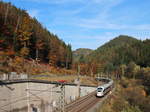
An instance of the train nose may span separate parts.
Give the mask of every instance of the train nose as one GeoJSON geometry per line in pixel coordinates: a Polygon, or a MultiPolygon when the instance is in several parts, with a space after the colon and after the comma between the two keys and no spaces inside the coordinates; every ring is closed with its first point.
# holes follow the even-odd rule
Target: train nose
{"type": "Polygon", "coordinates": [[[101,92],[97,92],[97,96],[99,97],[103,96],[103,93],[101,92]]]}

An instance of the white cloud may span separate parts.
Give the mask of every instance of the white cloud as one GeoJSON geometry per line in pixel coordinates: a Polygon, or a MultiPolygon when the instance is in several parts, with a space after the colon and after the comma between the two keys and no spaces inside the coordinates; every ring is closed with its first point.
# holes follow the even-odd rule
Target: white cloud
{"type": "MultiPolygon", "coordinates": [[[[116,1],[112,0],[92,0],[96,3],[100,3],[97,5],[101,4],[99,5],[101,6],[93,11],[97,12],[95,17],[91,18],[91,15],[90,18],[77,18],[77,21],[74,20],[76,19],[72,19],[71,24],[72,25],[78,26],[86,29],[104,29],[121,30],[150,30],[150,24],[134,24],[134,25],[123,23],[118,23],[118,21],[116,21],[110,17],[110,11],[111,11],[113,7],[115,7],[120,4],[124,2],[124,0],[114,0],[116,1]],[[98,10],[100,11],[97,11],[98,10]]],[[[119,18],[123,18],[125,17],[121,17],[119,18]]],[[[128,16],[130,16],[129,14],[128,16]]],[[[134,18],[133,19],[134,21],[134,18]]]]}
{"type": "Polygon", "coordinates": [[[96,21],[83,21],[79,24],[77,24],[81,27],[91,29],[105,29],[120,30],[150,30],[150,24],[144,24],[130,25],[121,24],[113,23],[109,23],[109,21],[98,21],[94,20],[96,21]]]}
{"type": "Polygon", "coordinates": [[[132,29],[139,30],[150,30],[150,24],[142,24],[138,25],[130,26],[132,29]]]}

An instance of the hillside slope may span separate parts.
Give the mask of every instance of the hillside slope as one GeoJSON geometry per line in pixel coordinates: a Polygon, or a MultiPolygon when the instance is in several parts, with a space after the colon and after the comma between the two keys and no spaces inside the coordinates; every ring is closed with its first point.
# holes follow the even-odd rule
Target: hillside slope
{"type": "Polygon", "coordinates": [[[133,61],[137,64],[141,65],[142,66],[149,66],[149,64],[144,65],[143,61],[145,60],[147,60],[149,55],[150,55],[150,51],[148,50],[149,46],[147,45],[149,42],[149,40],[141,41],[136,39],[132,37],[121,35],[120,36],[112,40],[100,47],[87,57],[91,60],[97,59],[99,61],[106,62],[104,63],[110,62],[114,65],[127,64],[132,61],[133,61]],[[143,56],[146,58],[143,60],[143,56]],[[145,56],[143,55],[147,55],[145,56]],[[147,56],[147,58],[145,57],[147,56]]]}
{"type": "Polygon", "coordinates": [[[1,1],[0,4],[0,49],[1,59],[4,60],[7,56],[13,58],[16,56],[24,57],[24,58],[28,59],[30,58],[35,59],[38,61],[50,64],[51,66],[60,67],[65,67],[69,68],[71,67],[72,59],[72,54],[71,45],[66,45],[63,41],[58,38],[58,36],[50,32],[39,23],[36,19],[37,18],[31,18],[28,13],[24,10],[17,8],[10,3],[6,3],[1,1]]]}
{"type": "Polygon", "coordinates": [[[110,61],[114,60],[119,53],[119,51],[122,52],[124,48],[125,49],[129,49],[127,48],[132,46],[131,45],[135,44],[139,44],[140,42],[140,41],[134,38],[128,36],[120,35],[120,36],[115,38],[112,40],[111,40],[107,43],[98,48],[92,53],[88,56],[89,61],[90,60],[93,60],[97,58],[98,61],[102,61],[107,62],[105,61],[110,61]]]}
{"type": "Polygon", "coordinates": [[[80,48],[74,51],[73,52],[73,61],[76,62],[80,62],[84,61],[84,58],[91,53],[92,53],[93,50],[85,48],[80,48]]]}

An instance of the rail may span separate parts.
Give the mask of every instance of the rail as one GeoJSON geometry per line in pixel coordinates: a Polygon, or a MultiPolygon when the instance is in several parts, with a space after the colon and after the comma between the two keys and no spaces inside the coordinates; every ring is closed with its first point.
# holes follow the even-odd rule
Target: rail
{"type": "MultiPolygon", "coordinates": [[[[65,106],[65,112],[86,112],[88,110],[101,100],[101,98],[97,98],[96,95],[96,91],[93,92],[85,96],[80,98],[81,99],[76,100],[65,106]]],[[[96,78],[96,80],[101,81],[103,81],[109,83],[113,83],[113,80],[106,78],[96,78]]]]}

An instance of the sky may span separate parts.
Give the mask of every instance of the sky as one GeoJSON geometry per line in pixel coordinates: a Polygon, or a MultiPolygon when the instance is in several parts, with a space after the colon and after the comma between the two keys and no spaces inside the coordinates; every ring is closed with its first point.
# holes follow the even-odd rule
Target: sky
{"type": "Polygon", "coordinates": [[[51,32],[55,34],[66,43],[72,45],[72,49],[74,50],[78,48],[86,48],[95,49],[112,39],[120,35],[127,35],[135,37],[135,38],[143,40],[150,37],[150,0],[4,0],[2,1],[10,2],[17,7],[23,9],[27,11],[31,17],[35,17],[39,22],[51,32]]]}

